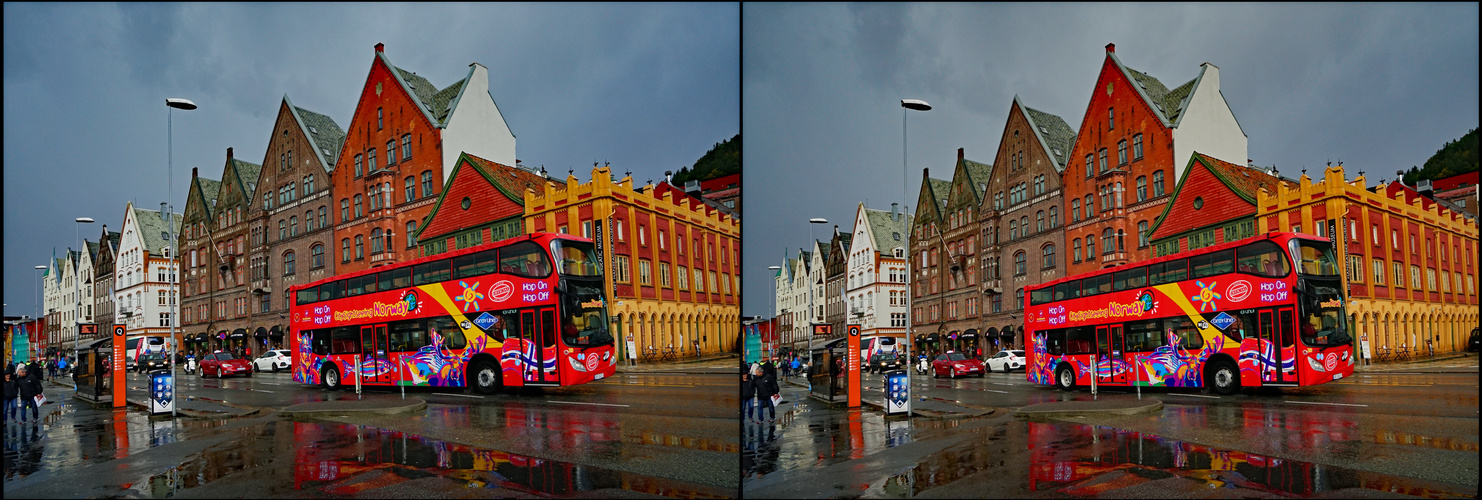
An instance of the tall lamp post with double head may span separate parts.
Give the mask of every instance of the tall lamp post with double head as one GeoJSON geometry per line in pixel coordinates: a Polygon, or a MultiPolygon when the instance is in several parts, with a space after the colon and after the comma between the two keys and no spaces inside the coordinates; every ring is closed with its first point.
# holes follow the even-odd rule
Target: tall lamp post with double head
{"type": "MultiPolygon", "coordinates": [[[[171,346],[179,350],[176,332],[178,300],[175,293],[178,270],[178,253],[175,248],[177,242],[174,228],[173,205],[173,109],[192,110],[197,109],[197,105],[189,99],[179,98],[166,98],[168,119],[167,186],[167,209],[161,214],[166,224],[165,234],[167,241],[169,276],[169,311],[170,335],[166,350],[166,354],[170,361],[171,371],[171,390],[172,398],[176,391],[175,377],[176,373],[175,353],[170,351],[171,346]]],[[[172,419],[178,415],[173,403],[171,409],[172,419]]]]}
{"type": "MultiPolygon", "coordinates": [[[[81,280],[80,282],[81,271],[75,268],[75,292],[76,296],[74,318],[74,344],[73,348],[74,360],[73,364],[74,370],[79,358],[81,313],[82,305],[81,280]]],[[[81,263],[81,257],[86,250],[82,245],[80,238],[80,225],[84,223],[93,223],[94,219],[87,217],[79,217],[75,219],[75,231],[79,246],[79,253],[77,263],[79,267],[81,263]]],[[[76,380],[77,379],[73,378],[74,393],[77,389],[76,380]]]]}

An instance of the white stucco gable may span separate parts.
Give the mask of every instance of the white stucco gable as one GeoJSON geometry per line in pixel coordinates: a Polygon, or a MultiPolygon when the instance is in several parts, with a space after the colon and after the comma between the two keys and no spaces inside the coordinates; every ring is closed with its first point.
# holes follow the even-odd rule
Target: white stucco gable
{"type": "Polygon", "coordinates": [[[449,177],[460,153],[464,152],[511,167],[516,165],[516,139],[489,91],[488,69],[477,62],[470,64],[469,73],[458,96],[449,103],[451,110],[442,132],[443,150],[443,175],[445,180],[449,177]]]}
{"type": "Polygon", "coordinates": [[[1206,62],[1201,65],[1201,72],[1184,108],[1173,128],[1174,160],[1174,179],[1180,179],[1194,152],[1199,152],[1234,164],[1245,165],[1248,158],[1248,138],[1236,119],[1221,91],[1220,72],[1218,67],[1206,62]]]}

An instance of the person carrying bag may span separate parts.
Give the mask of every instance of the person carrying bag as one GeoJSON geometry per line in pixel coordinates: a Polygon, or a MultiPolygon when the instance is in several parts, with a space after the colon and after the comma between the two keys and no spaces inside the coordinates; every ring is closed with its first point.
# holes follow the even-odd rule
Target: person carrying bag
{"type": "Polygon", "coordinates": [[[39,374],[32,373],[23,365],[18,369],[16,382],[21,406],[19,418],[23,424],[27,421],[25,409],[29,407],[32,413],[32,419],[39,421],[39,407],[45,403],[45,397],[42,393],[42,388],[39,374]]]}

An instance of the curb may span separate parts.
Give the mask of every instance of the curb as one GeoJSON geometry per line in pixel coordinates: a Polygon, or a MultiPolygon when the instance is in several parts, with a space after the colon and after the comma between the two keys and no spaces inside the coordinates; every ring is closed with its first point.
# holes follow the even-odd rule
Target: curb
{"type": "Polygon", "coordinates": [[[315,406],[322,406],[322,402],[303,403],[283,408],[278,411],[280,415],[288,417],[334,416],[347,416],[351,414],[359,414],[368,413],[384,415],[390,415],[419,412],[426,409],[427,405],[426,401],[418,398],[407,399],[408,403],[395,406],[366,408],[315,408],[315,406]]]}
{"type": "MultiPolygon", "coordinates": [[[[258,413],[262,410],[256,409],[243,409],[247,411],[236,413],[227,413],[207,412],[195,410],[184,409],[177,406],[175,409],[176,413],[194,418],[240,417],[253,415],[258,413]]],[[[148,401],[132,400],[127,400],[128,406],[145,411],[147,415],[152,416],[151,407],[148,401]]]]}
{"type": "Polygon", "coordinates": [[[1160,412],[1163,408],[1163,401],[1156,399],[1148,399],[1146,403],[1116,408],[1085,408],[1077,409],[1073,406],[1066,408],[1065,402],[1043,403],[1019,408],[1013,414],[1019,418],[1031,418],[1070,417],[1100,414],[1113,415],[1131,415],[1160,412]]]}

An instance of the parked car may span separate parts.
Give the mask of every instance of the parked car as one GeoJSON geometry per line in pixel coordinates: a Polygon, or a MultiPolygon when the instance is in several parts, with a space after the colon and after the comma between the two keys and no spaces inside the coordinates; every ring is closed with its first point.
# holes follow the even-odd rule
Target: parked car
{"type": "Polygon", "coordinates": [[[1482,352],[1482,328],[1474,328],[1471,333],[1469,338],[1467,350],[1473,352],[1482,352]]]}
{"type": "Polygon", "coordinates": [[[981,377],[984,375],[984,367],[981,361],[969,358],[958,352],[950,351],[940,355],[932,362],[933,376],[939,378],[945,374],[950,378],[955,378],[959,375],[974,373],[981,377]]]}
{"type": "Polygon", "coordinates": [[[258,371],[269,370],[274,372],[289,369],[291,365],[291,357],[288,350],[282,349],[275,349],[266,352],[252,362],[253,371],[258,371]]]}
{"type": "Polygon", "coordinates": [[[875,372],[882,372],[888,370],[898,369],[902,368],[900,359],[893,353],[877,353],[870,358],[868,369],[875,372]]]}
{"type": "Polygon", "coordinates": [[[153,370],[160,369],[168,369],[170,365],[167,355],[160,353],[154,353],[152,354],[146,354],[142,355],[136,365],[136,370],[140,373],[146,373],[153,370]]]}
{"type": "Polygon", "coordinates": [[[244,359],[237,358],[230,353],[219,351],[206,355],[200,364],[200,372],[202,377],[213,374],[220,378],[229,375],[241,374],[248,377],[252,376],[252,370],[251,363],[244,359]]]}
{"type": "Polygon", "coordinates": [[[1026,366],[1026,362],[1024,358],[1024,351],[1020,350],[1004,350],[987,359],[985,364],[988,371],[1001,371],[1006,372],[1016,369],[1022,369],[1026,366]]]}

